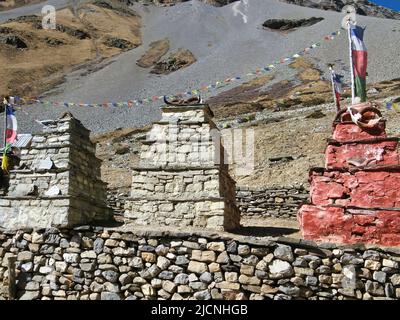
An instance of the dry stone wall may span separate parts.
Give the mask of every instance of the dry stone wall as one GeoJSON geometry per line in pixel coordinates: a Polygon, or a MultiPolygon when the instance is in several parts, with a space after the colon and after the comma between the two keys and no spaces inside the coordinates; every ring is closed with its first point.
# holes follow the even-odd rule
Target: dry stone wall
{"type": "Polygon", "coordinates": [[[307,202],[309,198],[309,191],[302,186],[285,186],[287,187],[263,188],[259,188],[239,187],[236,194],[237,204],[241,213],[241,217],[252,218],[261,218],[266,217],[290,219],[297,219],[297,213],[299,206],[307,202]]]}
{"type": "MultiPolygon", "coordinates": [[[[288,186],[263,188],[239,187],[236,188],[236,204],[239,209],[241,218],[262,218],[266,217],[273,218],[279,218],[295,220],[299,206],[309,201],[309,191],[301,185],[299,186],[288,186]]],[[[115,192],[110,191],[107,195],[107,200],[108,204],[116,214],[123,214],[126,200],[129,196],[125,193],[115,192]]],[[[146,193],[147,191],[142,189],[140,192],[146,193]]]]}
{"type": "Polygon", "coordinates": [[[67,230],[47,229],[34,232],[0,233],[0,297],[8,299],[8,257],[16,256],[17,282],[17,299],[68,300],[110,300],[165,299],[180,300],[184,299],[207,300],[211,299],[222,300],[246,299],[257,300],[271,299],[278,300],[302,299],[315,300],[342,300],[353,299],[376,300],[400,298],[400,249],[383,249],[360,246],[335,247],[335,245],[316,245],[310,242],[285,240],[271,241],[225,234],[216,234],[201,232],[136,231],[128,232],[107,230],[100,227],[84,226],[67,230]]]}

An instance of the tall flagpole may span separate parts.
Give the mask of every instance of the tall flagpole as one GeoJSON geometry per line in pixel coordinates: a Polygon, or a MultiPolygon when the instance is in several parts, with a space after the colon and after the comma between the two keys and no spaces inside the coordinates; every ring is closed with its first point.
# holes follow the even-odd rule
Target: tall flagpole
{"type": "Polygon", "coordinates": [[[355,102],[355,85],[353,59],[352,49],[351,32],[351,24],[350,19],[347,23],[348,29],[349,51],[350,61],[351,79],[352,100],[352,104],[356,103],[355,102]]]}
{"type": "Polygon", "coordinates": [[[5,97],[3,101],[4,109],[4,126],[3,139],[4,139],[3,149],[5,152],[6,146],[6,138],[7,122],[7,105],[5,97]]]}

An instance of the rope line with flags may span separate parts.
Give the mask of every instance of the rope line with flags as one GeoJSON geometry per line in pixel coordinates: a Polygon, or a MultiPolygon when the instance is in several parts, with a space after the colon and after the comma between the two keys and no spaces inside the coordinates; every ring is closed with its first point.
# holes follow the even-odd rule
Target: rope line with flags
{"type": "Polygon", "coordinates": [[[396,98],[398,99],[385,99],[384,102],[387,110],[391,110],[400,111],[400,98],[396,98]]]}
{"type": "Polygon", "coordinates": [[[164,97],[171,99],[175,97],[191,96],[195,96],[205,92],[222,88],[227,86],[233,83],[253,77],[258,77],[273,70],[278,66],[295,60],[307,54],[311,51],[321,46],[321,41],[333,41],[337,36],[341,34],[341,29],[328,35],[325,35],[320,42],[317,42],[295,54],[282,58],[269,65],[257,68],[243,75],[232,77],[222,80],[220,80],[210,84],[201,86],[200,88],[189,91],[166,95],[148,97],[141,99],[130,99],[126,101],[112,102],[106,101],[102,103],[87,103],[81,102],[77,103],[73,102],[57,101],[53,101],[45,100],[40,97],[36,98],[28,97],[19,97],[17,96],[13,97],[16,104],[24,105],[37,103],[46,106],[82,107],[129,107],[138,106],[159,101],[164,99],[164,97]]]}

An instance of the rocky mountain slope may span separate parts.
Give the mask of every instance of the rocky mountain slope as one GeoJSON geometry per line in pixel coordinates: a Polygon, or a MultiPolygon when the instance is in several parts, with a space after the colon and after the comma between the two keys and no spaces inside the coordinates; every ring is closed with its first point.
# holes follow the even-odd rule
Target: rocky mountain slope
{"type": "MultiPolygon", "coordinates": [[[[190,1],[166,7],[146,6],[136,3],[131,7],[141,18],[141,45],[120,55],[105,61],[88,71],[81,68],[67,75],[64,83],[46,93],[45,100],[58,102],[93,103],[116,102],[148,98],[196,89],[237,75],[244,78],[228,86],[202,93],[202,97],[206,101],[225,92],[224,100],[235,96],[235,91],[228,91],[253,80],[259,83],[257,89],[246,89],[250,97],[243,101],[257,106],[260,94],[282,90],[289,86],[308,85],[300,78],[294,77],[296,71],[278,62],[275,71],[262,76],[274,77],[268,81],[259,77],[247,77],[246,74],[295,53],[301,52],[312,44],[320,42],[321,46],[309,53],[310,62],[319,72],[315,76],[321,80],[328,79],[326,63],[334,62],[338,71],[346,76],[345,81],[349,83],[348,70],[348,44],[345,32],[331,41],[324,41],[324,37],[339,29],[344,14],[331,11],[326,11],[293,5],[274,0],[252,0],[243,12],[247,18],[246,22],[240,14],[235,14],[234,3],[219,7],[210,6],[199,1],[190,1]],[[152,43],[168,39],[168,52],[158,60],[168,62],[170,55],[182,48],[190,51],[194,58],[193,63],[168,74],[155,74],[151,72],[153,68],[144,68],[136,64],[150,49],[152,43]],[[273,30],[263,27],[263,23],[270,19],[300,20],[314,18],[324,19],[312,25],[293,28],[290,32],[273,30]]],[[[397,61],[400,39],[400,23],[396,20],[359,16],[359,24],[367,27],[365,39],[369,52],[369,84],[399,77],[400,71],[397,61]]],[[[97,133],[111,130],[121,127],[138,127],[159,119],[159,101],[138,105],[132,108],[123,107],[113,108],[93,108],[69,107],[70,111],[92,130],[97,133]]],[[[22,113],[19,117],[21,128],[26,131],[39,130],[39,126],[35,120],[43,118],[54,118],[66,110],[61,103],[53,106],[33,105],[29,106],[29,113],[22,113]]],[[[261,103],[261,108],[272,107],[270,103],[261,103]]],[[[295,100],[291,103],[292,107],[304,102],[295,100]]],[[[270,94],[269,100],[273,101],[275,94],[270,94]]],[[[240,106],[234,106],[235,112],[239,110],[240,106]]]]}
{"type": "Polygon", "coordinates": [[[141,41],[140,29],[141,25],[140,17],[132,10],[117,3],[113,5],[105,1],[94,1],[94,3],[81,5],[77,11],[68,8],[57,11],[56,30],[44,30],[42,24],[42,18],[38,15],[23,16],[9,20],[0,26],[0,62],[2,66],[0,73],[1,78],[0,89],[2,95],[34,96],[52,88],[63,80],[63,76],[74,68],[85,66],[88,72],[93,72],[96,68],[96,63],[140,45],[141,41]]]}
{"type": "MultiPolygon", "coordinates": [[[[366,0],[360,0],[356,1],[352,0],[279,0],[279,1],[311,8],[315,8],[325,10],[341,11],[345,5],[352,5],[356,8],[357,14],[361,15],[393,19],[400,19],[400,13],[395,11],[375,4],[366,0]]],[[[120,0],[126,3],[133,3],[135,2],[147,4],[164,5],[171,5],[188,1],[191,0],[120,0]]],[[[199,0],[204,3],[216,6],[223,6],[242,0],[199,0]]],[[[247,4],[251,5],[253,1],[248,0],[247,4]]]]}
{"type": "Polygon", "coordinates": [[[351,5],[355,7],[357,11],[357,14],[362,15],[393,19],[400,19],[400,13],[390,9],[380,6],[374,4],[366,0],[360,0],[356,1],[352,0],[279,0],[290,4],[294,4],[311,8],[316,8],[320,9],[327,10],[341,11],[345,5],[351,5]]]}

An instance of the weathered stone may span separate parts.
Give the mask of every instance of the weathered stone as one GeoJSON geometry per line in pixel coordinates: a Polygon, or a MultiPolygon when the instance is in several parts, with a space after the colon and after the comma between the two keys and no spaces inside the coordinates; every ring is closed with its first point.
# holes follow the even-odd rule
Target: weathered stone
{"type": "Polygon", "coordinates": [[[271,253],[267,255],[262,259],[269,264],[274,259],[274,255],[271,253]]]}
{"type": "Polygon", "coordinates": [[[168,270],[173,272],[174,273],[182,273],[184,270],[184,268],[176,265],[171,265],[168,269],[168,270]]]}
{"type": "Polygon", "coordinates": [[[27,251],[21,251],[23,252],[19,252],[17,256],[17,260],[22,262],[31,261],[33,260],[33,254],[31,252],[27,251]]]}
{"type": "Polygon", "coordinates": [[[268,270],[268,264],[263,260],[262,260],[258,262],[256,266],[256,268],[257,270],[266,271],[268,270]]]}
{"type": "Polygon", "coordinates": [[[240,273],[246,275],[250,276],[254,275],[254,270],[255,270],[254,266],[246,265],[241,265],[240,269],[240,273]]]}
{"type": "Polygon", "coordinates": [[[110,282],[115,283],[118,281],[119,274],[116,272],[111,270],[107,270],[102,272],[102,276],[106,279],[105,280],[110,282]]]}
{"type": "Polygon", "coordinates": [[[225,251],[225,243],[223,242],[211,242],[207,244],[207,249],[210,250],[214,251],[221,252],[225,251]]]}
{"type": "Polygon", "coordinates": [[[399,268],[399,263],[392,260],[387,259],[383,259],[382,264],[385,268],[386,267],[397,269],[399,268]]]}
{"type": "Polygon", "coordinates": [[[44,274],[49,274],[53,272],[54,270],[54,268],[49,266],[44,266],[39,268],[39,273],[44,274]]]}
{"type": "Polygon", "coordinates": [[[83,259],[96,259],[97,257],[97,253],[96,255],[95,251],[89,250],[90,251],[85,251],[80,254],[82,260],[83,259]]]}
{"type": "Polygon", "coordinates": [[[191,261],[190,260],[188,267],[188,272],[192,272],[197,274],[201,274],[208,271],[208,269],[207,264],[201,262],[191,261]]]}
{"type": "Polygon", "coordinates": [[[292,250],[290,246],[284,245],[278,245],[273,254],[274,254],[275,257],[281,260],[292,262],[294,261],[294,258],[292,250]]]}
{"type": "Polygon", "coordinates": [[[308,267],[308,263],[305,259],[301,257],[297,257],[293,263],[291,264],[295,267],[308,267]]]}
{"type": "Polygon", "coordinates": [[[94,271],[96,266],[96,263],[94,262],[90,262],[88,263],[80,263],[79,265],[82,270],[86,272],[94,271]]]}
{"type": "Polygon", "coordinates": [[[249,255],[251,256],[246,257],[242,262],[247,265],[256,266],[259,260],[257,256],[253,255],[249,255]]]}
{"type": "Polygon", "coordinates": [[[180,274],[179,274],[175,277],[174,281],[176,284],[187,285],[185,284],[189,283],[189,276],[187,274],[183,273],[182,273],[180,274]]]}
{"type": "Polygon", "coordinates": [[[187,257],[185,256],[177,256],[175,262],[176,265],[185,265],[189,263],[189,261],[187,257]]]}
{"type": "Polygon", "coordinates": [[[387,297],[395,297],[395,291],[393,285],[389,283],[386,283],[384,289],[386,298],[387,297]]]}
{"type": "Polygon", "coordinates": [[[400,274],[395,274],[391,276],[390,279],[391,283],[395,286],[400,286],[400,274]]]}
{"type": "Polygon", "coordinates": [[[239,255],[244,256],[249,255],[251,251],[250,252],[250,247],[247,245],[239,245],[237,249],[239,255]]]}
{"type": "Polygon", "coordinates": [[[332,277],[328,275],[326,275],[322,274],[324,275],[319,275],[318,279],[321,284],[326,284],[330,285],[332,282],[332,277]]]}
{"type": "Polygon", "coordinates": [[[293,269],[291,265],[288,262],[280,260],[274,260],[272,264],[268,267],[271,273],[271,278],[277,279],[281,278],[285,278],[289,277],[293,275],[293,269]]]}
{"type": "Polygon", "coordinates": [[[385,294],[383,286],[380,284],[379,283],[368,280],[367,281],[365,285],[365,290],[369,293],[375,296],[384,296],[385,294]]]}
{"type": "Polygon", "coordinates": [[[156,255],[154,253],[146,252],[142,252],[141,255],[142,259],[146,262],[152,263],[156,262],[156,255]]]}
{"type": "Polygon", "coordinates": [[[73,253],[64,253],[63,256],[64,261],[66,261],[68,263],[78,263],[80,259],[79,254],[73,253]]]}
{"type": "Polygon", "coordinates": [[[208,272],[203,272],[205,273],[201,274],[200,279],[199,277],[200,281],[201,281],[208,284],[212,282],[213,280],[212,274],[208,272]]]}
{"type": "Polygon", "coordinates": [[[174,293],[177,287],[177,285],[173,282],[168,280],[164,280],[166,281],[163,281],[162,285],[162,289],[166,291],[166,292],[173,293],[174,293]]]}
{"type": "Polygon", "coordinates": [[[366,250],[363,254],[363,259],[369,260],[380,261],[380,256],[379,252],[372,250],[366,250]]]}
{"type": "Polygon", "coordinates": [[[25,290],[30,291],[34,291],[39,290],[40,286],[41,285],[37,282],[31,281],[30,283],[29,281],[25,287],[25,290]]]}
{"type": "Polygon", "coordinates": [[[240,285],[239,283],[235,283],[224,281],[216,283],[216,288],[223,289],[234,290],[238,290],[240,289],[240,285]]]}
{"type": "Polygon", "coordinates": [[[208,285],[205,283],[201,282],[197,281],[199,282],[191,282],[189,283],[189,287],[196,291],[203,290],[207,289],[208,285]]]}
{"type": "Polygon", "coordinates": [[[249,277],[245,275],[240,275],[239,278],[239,283],[249,285],[260,285],[262,280],[256,277],[249,277]]]}
{"type": "Polygon", "coordinates": [[[97,238],[94,240],[93,247],[96,254],[100,254],[103,250],[104,244],[104,240],[101,238],[97,238]]]}
{"type": "Polygon", "coordinates": [[[100,299],[103,300],[121,300],[121,298],[119,294],[114,292],[101,292],[101,294],[100,299]]]}
{"type": "Polygon", "coordinates": [[[25,272],[31,272],[33,269],[33,264],[32,262],[28,262],[21,265],[21,270],[25,272]]]}
{"type": "Polygon", "coordinates": [[[386,273],[379,271],[375,271],[373,274],[373,279],[379,282],[379,283],[383,283],[383,285],[386,281],[386,273]]]}
{"type": "Polygon", "coordinates": [[[229,282],[237,282],[238,280],[238,273],[234,272],[225,272],[225,280],[229,282]]]}
{"type": "Polygon", "coordinates": [[[162,270],[163,270],[167,269],[170,265],[171,264],[170,260],[162,256],[159,256],[157,259],[157,266],[162,270]]]}
{"type": "Polygon", "coordinates": [[[317,286],[318,282],[318,278],[316,277],[311,276],[307,276],[306,279],[306,285],[309,286],[317,286]]]}
{"type": "Polygon", "coordinates": [[[344,253],[341,258],[340,260],[342,264],[349,265],[361,265],[365,262],[364,261],[363,259],[348,253],[344,253]]]}
{"type": "Polygon", "coordinates": [[[118,247],[119,245],[119,241],[114,239],[107,239],[104,244],[105,246],[110,247],[118,247]]]}
{"type": "Polygon", "coordinates": [[[238,245],[236,241],[232,241],[227,244],[226,251],[231,254],[236,254],[238,249],[238,245]]]}
{"type": "Polygon", "coordinates": [[[155,249],[156,254],[159,256],[164,256],[169,252],[169,248],[162,244],[160,245],[158,245],[155,249]]]}
{"type": "Polygon", "coordinates": [[[162,271],[158,276],[160,279],[165,280],[170,280],[174,279],[174,273],[170,271],[162,271]]]}
{"type": "MultiPolygon", "coordinates": [[[[99,264],[111,264],[113,261],[112,256],[109,254],[106,253],[102,253],[98,255],[97,260],[99,264]]],[[[139,258],[138,258],[136,259],[141,259],[139,258]]]]}
{"type": "Polygon", "coordinates": [[[299,288],[295,286],[285,285],[280,285],[278,289],[285,294],[290,295],[288,296],[298,297],[300,294],[300,290],[299,288]]]}
{"type": "Polygon", "coordinates": [[[366,267],[364,268],[367,268],[371,270],[379,270],[381,266],[381,263],[379,261],[369,260],[365,260],[364,266],[366,267]]]}
{"type": "Polygon", "coordinates": [[[25,184],[21,183],[16,186],[14,190],[9,193],[9,196],[18,198],[19,197],[33,196],[34,195],[37,193],[37,187],[33,184],[25,184]]]}
{"type": "Polygon", "coordinates": [[[23,295],[18,299],[21,300],[35,300],[39,298],[40,296],[40,295],[39,291],[25,291],[23,295]]]}
{"type": "Polygon", "coordinates": [[[210,300],[212,298],[210,292],[207,290],[202,290],[204,291],[195,292],[194,294],[194,298],[198,300],[210,300]]]}
{"type": "Polygon", "coordinates": [[[189,294],[193,292],[193,290],[187,285],[179,285],[177,289],[177,292],[180,294],[189,294]]]}
{"type": "Polygon", "coordinates": [[[231,259],[230,259],[228,254],[225,250],[224,252],[221,252],[218,256],[216,261],[218,262],[216,263],[221,263],[225,264],[229,263],[231,259]]]}
{"type": "Polygon", "coordinates": [[[279,289],[266,284],[263,284],[261,288],[261,293],[264,294],[268,295],[271,294],[275,294],[280,291],[279,290],[279,289]]]}
{"type": "Polygon", "coordinates": [[[142,269],[143,267],[143,262],[141,258],[139,257],[133,257],[130,263],[129,262],[129,266],[134,267],[132,268],[142,269]]]}
{"type": "Polygon", "coordinates": [[[147,270],[148,272],[152,278],[156,277],[161,271],[161,269],[155,264],[154,264],[149,268],[147,270]]]}

